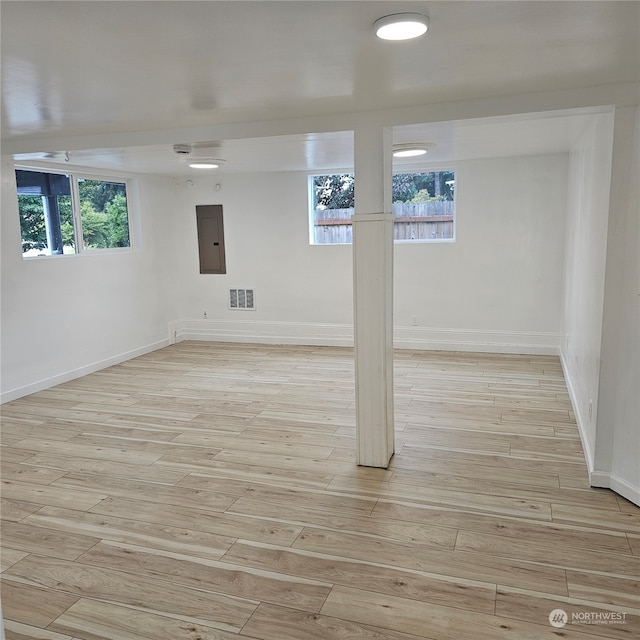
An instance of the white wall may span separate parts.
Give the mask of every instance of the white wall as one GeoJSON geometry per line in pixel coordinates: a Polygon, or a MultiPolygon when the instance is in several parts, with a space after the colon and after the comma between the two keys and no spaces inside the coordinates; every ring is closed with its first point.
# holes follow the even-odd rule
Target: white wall
{"type": "MultiPolygon", "coordinates": [[[[119,254],[22,260],[13,171],[7,159],[2,192],[2,300],[3,400],[19,396],[164,344],[167,337],[314,344],[352,344],[352,251],[350,246],[309,246],[308,236],[307,176],[301,173],[271,173],[193,177],[191,187],[183,180],[143,176],[138,179],[143,243],[136,251],[119,254]],[[195,214],[196,204],[223,204],[227,265],[227,275],[199,275],[195,214]],[[256,297],[256,311],[228,310],[228,288],[254,288],[256,297]]],[[[567,156],[559,155],[467,161],[458,164],[457,242],[395,245],[396,344],[402,347],[555,353],[559,344],[564,206],[567,156]],[[410,324],[415,314],[419,326],[410,324]]]]}
{"type": "Polygon", "coordinates": [[[583,133],[570,155],[567,204],[563,310],[563,330],[562,359],[566,378],[580,430],[589,470],[593,471],[594,465],[597,404],[600,373],[600,354],[609,204],[613,123],[612,113],[596,115],[592,122],[583,133]]]}
{"type": "Polygon", "coordinates": [[[566,191],[567,155],[555,155],[478,160],[457,163],[456,172],[456,243],[396,244],[395,261],[395,305],[396,333],[409,347],[445,348],[502,351],[557,353],[560,333],[564,229],[563,225],[566,191]],[[419,328],[410,327],[414,314],[418,316],[419,328]]]}
{"type": "MultiPolygon", "coordinates": [[[[460,162],[457,167],[457,242],[451,243],[395,244],[395,309],[396,345],[402,347],[556,353],[560,341],[564,222],[567,158],[566,154],[460,162]],[[418,326],[412,326],[413,316],[417,316],[418,326]]],[[[190,337],[348,344],[352,342],[352,254],[350,246],[309,246],[308,239],[306,174],[292,173],[222,176],[217,193],[214,178],[193,179],[194,186],[176,185],[176,211],[172,235],[176,243],[176,254],[188,257],[177,264],[182,302],[180,320],[173,326],[183,336],[190,337]],[[198,271],[195,204],[223,204],[228,275],[199,275],[198,271]],[[227,310],[227,292],[230,287],[255,288],[257,310],[253,312],[227,310]],[[201,318],[206,309],[209,320],[201,318]]]]}
{"type": "Polygon", "coordinates": [[[561,355],[567,383],[575,411],[592,485],[611,488],[640,505],[640,291],[640,143],[640,117],[638,107],[625,107],[597,116],[583,133],[570,156],[566,243],[565,290],[563,304],[563,331],[565,335],[561,355]]]}
{"type": "Polygon", "coordinates": [[[27,259],[22,258],[13,160],[4,157],[2,164],[2,305],[1,309],[2,389],[3,401],[24,395],[166,344],[169,316],[165,308],[167,295],[163,288],[164,256],[158,252],[158,233],[165,211],[163,192],[165,181],[152,178],[141,178],[139,204],[133,196],[132,203],[142,214],[140,222],[144,243],[138,250],[118,253],[27,259]]]}
{"type": "Polygon", "coordinates": [[[172,230],[179,286],[180,312],[174,325],[180,336],[192,338],[287,342],[352,344],[352,262],[350,246],[317,247],[308,244],[307,176],[301,173],[263,173],[261,174],[192,178],[193,187],[181,181],[175,186],[176,206],[172,230]],[[223,204],[227,275],[199,274],[195,208],[199,204],[223,204]],[[253,288],[255,293],[256,311],[228,310],[228,288],[253,288]],[[203,319],[203,311],[207,311],[208,321],[203,319]],[[215,182],[222,186],[215,192],[215,182]]]}
{"type": "Polygon", "coordinates": [[[615,114],[608,234],[600,376],[594,468],[591,484],[610,487],[640,505],[640,370],[640,181],[640,108],[617,108],[615,114]]]}

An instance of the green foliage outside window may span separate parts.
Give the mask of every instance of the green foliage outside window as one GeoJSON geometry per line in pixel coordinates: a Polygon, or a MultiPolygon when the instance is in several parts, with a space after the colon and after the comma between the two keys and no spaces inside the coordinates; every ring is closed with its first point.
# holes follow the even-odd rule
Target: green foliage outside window
{"type": "MultiPolygon", "coordinates": [[[[18,199],[23,252],[31,250],[44,250],[48,247],[43,204],[41,196],[19,195],[18,199]]],[[[58,202],[63,242],[66,247],[74,247],[73,217],[71,200],[71,196],[58,196],[58,202]]]]}
{"type": "MultiPolygon", "coordinates": [[[[59,212],[59,228],[65,253],[75,253],[78,249],[71,194],[68,180],[63,176],[56,174],[45,174],[41,172],[18,170],[19,179],[18,190],[18,201],[23,253],[37,253],[46,254],[49,250],[47,232],[47,218],[45,202],[47,196],[53,201],[59,212]],[[62,180],[48,180],[47,176],[67,180],[66,186],[61,188],[62,180]],[[57,191],[46,191],[55,187],[42,186],[50,183],[55,183],[57,191]]],[[[82,249],[89,250],[130,246],[130,241],[126,183],[78,178],[77,180],[80,209],[80,218],[82,230],[82,249]]]]}
{"type": "MultiPolygon", "coordinates": [[[[394,241],[450,241],[455,239],[455,188],[456,182],[454,169],[423,172],[397,173],[392,176],[392,199],[394,219],[394,241]]],[[[309,235],[311,244],[351,244],[353,240],[353,229],[352,218],[355,208],[355,177],[353,173],[311,175],[309,181],[310,190],[309,235]]]]}
{"type": "Polygon", "coordinates": [[[315,209],[345,209],[354,207],[354,189],[355,183],[353,174],[334,174],[332,175],[317,175],[313,177],[313,182],[315,205],[315,209]]]}
{"type": "Polygon", "coordinates": [[[96,180],[81,180],[79,184],[80,208],[83,236],[83,245],[85,249],[97,249],[129,246],[129,232],[125,184],[107,182],[96,180]]]}
{"type": "Polygon", "coordinates": [[[398,174],[393,175],[393,203],[418,203],[454,200],[455,175],[454,171],[439,171],[433,172],[398,174]]]}
{"type": "MultiPolygon", "coordinates": [[[[393,203],[416,203],[453,200],[454,196],[455,176],[454,171],[439,171],[435,172],[407,173],[393,174],[392,193],[393,203]]],[[[314,209],[345,209],[354,207],[354,174],[333,174],[331,175],[319,175],[313,176],[313,185],[314,209]]]]}

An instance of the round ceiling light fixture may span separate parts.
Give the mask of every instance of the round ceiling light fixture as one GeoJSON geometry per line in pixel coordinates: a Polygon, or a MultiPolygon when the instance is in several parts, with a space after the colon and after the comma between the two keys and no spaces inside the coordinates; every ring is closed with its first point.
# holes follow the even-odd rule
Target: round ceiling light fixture
{"type": "Polygon", "coordinates": [[[428,151],[428,149],[434,147],[435,143],[404,143],[402,144],[397,144],[393,145],[393,150],[392,154],[394,158],[404,158],[415,157],[425,155],[428,151]]]}
{"type": "Polygon", "coordinates": [[[379,19],[374,23],[374,28],[377,36],[382,39],[387,40],[406,40],[415,38],[420,36],[427,32],[429,25],[429,19],[425,15],[414,13],[399,13],[386,16],[379,19]]]}

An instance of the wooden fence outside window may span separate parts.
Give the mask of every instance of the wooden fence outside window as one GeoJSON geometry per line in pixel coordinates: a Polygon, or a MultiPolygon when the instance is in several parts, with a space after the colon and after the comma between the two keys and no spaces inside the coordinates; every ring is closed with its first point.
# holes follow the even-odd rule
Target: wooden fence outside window
{"type": "MultiPolygon", "coordinates": [[[[437,201],[422,203],[400,203],[392,205],[392,212],[396,218],[394,224],[394,240],[430,240],[453,239],[454,235],[454,201],[437,201]]],[[[314,244],[352,244],[352,225],[351,218],[354,213],[353,207],[344,209],[315,209],[314,214],[314,244]]]]}

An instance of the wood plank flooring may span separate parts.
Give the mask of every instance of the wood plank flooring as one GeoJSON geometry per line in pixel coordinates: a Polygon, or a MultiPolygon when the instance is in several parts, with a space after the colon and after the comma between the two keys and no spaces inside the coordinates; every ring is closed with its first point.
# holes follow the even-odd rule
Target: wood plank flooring
{"type": "Polygon", "coordinates": [[[609,491],[590,488],[577,429],[557,357],[398,351],[395,356],[396,453],[388,470],[356,467],[353,353],[348,349],[183,342],[2,406],[2,600],[7,640],[392,640],[611,639],[640,637],[640,509],[609,491]],[[549,613],[562,608],[569,618],[564,628],[550,625],[549,613]]]}

